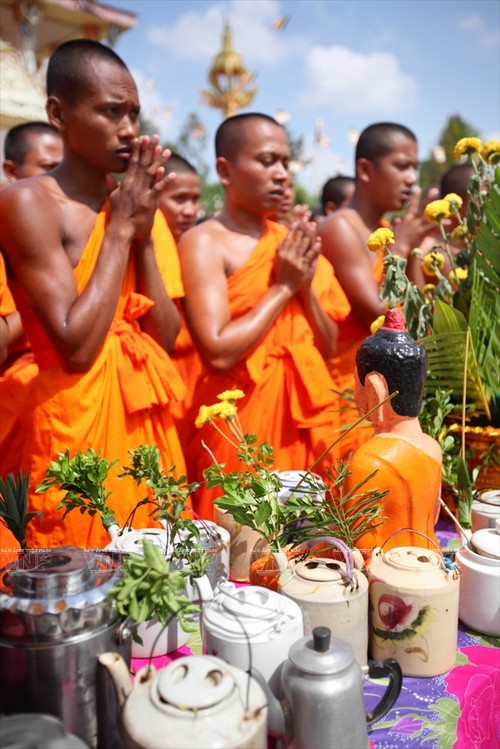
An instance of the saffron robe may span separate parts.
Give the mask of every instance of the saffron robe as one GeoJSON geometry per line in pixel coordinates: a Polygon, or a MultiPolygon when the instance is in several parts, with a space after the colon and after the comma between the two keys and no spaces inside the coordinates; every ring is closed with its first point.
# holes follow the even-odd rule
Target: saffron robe
{"type": "Polygon", "coordinates": [[[429,548],[433,548],[432,542],[437,543],[435,531],[437,501],[441,490],[441,465],[438,461],[406,439],[394,436],[376,435],[358,449],[350,462],[351,475],[346,478],[345,493],[349,491],[361,480],[377,469],[375,476],[361,488],[360,492],[376,488],[380,491],[390,490],[388,494],[381,499],[382,514],[385,518],[384,523],[364,534],[357,540],[355,545],[366,554],[371,554],[372,549],[385,543],[384,550],[408,545],[429,548]],[[405,528],[410,528],[426,535],[430,542],[417,533],[399,532],[387,541],[393,532],[398,531],[405,528]]]}
{"type": "MultiPolygon", "coordinates": [[[[315,345],[313,333],[301,303],[295,296],[286,305],[262,340],[229,371],[215,374],[205,371],[198,381],[191,409],[190,424],[193,425],[200,406],[216,403],[218,394],[228,389],[242,389],[246,396],[237,402],[240,421],[244,433],[256,435],[258,443],[266,441],[274,450],[274,467],[280,471],[308,468],[332,442],[336,425],[335,398],[332,391],[333,385],[326,362],[315,345]]],[[[267,220],[265,230],[247,262],[227,278],[228,297],[232,319],[242,316],[254,306],[272,282],[273,264],[277,248],[289,229],[285,227],[267,220]]],[[[202,444],[203,439],[219,463],[226,463],[226,471],[242,469],[235,450],[209,423],[199,430],[193,429],[187,456],[192,481],[203,481],[202,471],[214,461],[202,444]]],[[[337,315],[331,264],[321,255],[313,283],[313,288],[322,307],[333,319],[337,315]]],[[[212,499],[217,496],[215,490],[208,491],[203,485],[193,496],[193,508],[205,519],[213,519],[212,499]]],[[[335,456],[329,453],[322,466],[331,465],[335,456]]],[[[314,470],[321,474],[321,465],[314,470]]]]}
{"type": "MultiPolygon", "coordinates": [[[[357,320],[346,296],[339,284],[342,306],[345,310],[345,316],[338,321],[339,330],[336,356],[330,360],[330,372],[335,384],[335,389],[340,393],[344,393],[346,397],[339,395],[337,400],[338,416],[341,425],[351,425],[360,418],[354,402],[354,379],[356,363],[356,354],[360,345],[369,333],[357,320]]],[[[362,424],[346,434],[339,444],[340,455],[344,459],[351,457],[356,449],[373,435],[373,426],[362,424]]],[[[376,261],[372,268],[373,277],[378,286],[382,283],[384,252],[379,251],[376,261]]]]}
{"type": "MultiPolygon", "coordinates": [[[[90,369],[82,373],[67,370],[43,328],[24,299],[21,289],[12,288],[40,372],[31,385],[30,399],[32,406],[29,434],[23,461],[24,467],[31,474],[29,510],[43,512],[42,520],[34,519],[28,527],[27,540],[31,547],[53,547],[63,545],[74,545],[85,548],[102,548],[110,541],[98,517],[74,510],[63,519],[63,510],[57,508],[63,493],[54,489],[37,495],[34,490],[44,477],[49,463],[68,448],[71,456],[91,447],[108,460],[118,459],[106,482],[106,489],[112,493],[108,501],[120,526],[124,524],[137,502],[148,495],[145,485],[137,487],[130,477],[117,479],[123,465],[130,465],[128,451],[142,444],[158,444],[163,467],[167,470],[174,466],[176,475],[185,474],[185,463],[169,408],[170,401],[184,397],[184,385],[168,355],[137,323],[154,303],[136,291],[135,266],[130,256],[113,321],[99,353],[90,369]]],[[[183,290],[176,247],[162,214],[157,212],[152,233],[158,267],[171,298],[182,296],[183,290]]],[[[79,294],[83,291],[96,265],[109,215],[109,206],[107,202],[96,218],[95,225],[74,272],[79,294]]],[[[141,507],[135,515],[132,525],[136,528],[151,526],[151,507],[141,507]]]]}

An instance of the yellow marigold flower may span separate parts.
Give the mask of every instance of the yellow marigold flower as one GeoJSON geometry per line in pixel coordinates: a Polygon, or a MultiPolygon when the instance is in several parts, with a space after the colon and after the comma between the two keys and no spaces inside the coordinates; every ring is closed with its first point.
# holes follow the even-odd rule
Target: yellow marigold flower
{"type": "Polygon", "coordinates": [[[425,284],[422,291],[425,296],[430,296],[432,297],[436,288],[436,285],[432,283],[428,283],[426,284],[425,284]]]}
{"type": "Polygon", "coordinates": [[[386,249],[387,245],[394,244],[394,234],[392,230],[388,228],[379,228],[369,236],[367,243],[369,250],[374,252],[380,249],[386,249]]]}
{"type": "Polygon", "coordinates": [[[195,420],[195,424],[196,428],[200,429],[204,424],[212,420],[212,412],[211,408],[204,405],[202,405],[199,410],[198,415],[195,420]]]}
{"type": "Polygon", "coordinates": [[[217,398],[222,401],[234,401],[241,398],[245,397],[245,393],[239,389],[232,390],[227,390],[219,394],[217,398]]]}
{"type": "Polygon", "coordinates": [[[450,271],[448,278],[449,281],[456,284],[457,282],[466,280],[468,276],[468,270],[460,267],[457,267],[454,271],[450,271]]]}
{"type": "Polygon", "coordinates": [[[444,200],[447,200],[450,206],[450,210],[455,211],[455,210],[459,211],[463,204],[463,200],[458,194],[454,193],[450,193],[445,196],[444,200]]]}
{"type": "Polygon", "coordinates": [[[464,239],[467,235],[467,231],[466,227],[462,225],[459,225],[455,227],[451,233],[451,238],[455,241],[460,241],[464,239]]]}
{"type": "Polygon", "coordinates": [[[450,203],[445,199],[441,199],[430,202],[426,206],[424,212],[424,216],[429,223],[436,222],[449,218],[450,214],[450,203]]]}
{"type": "Polygon", "coordinates": [[[385,315],[380,315],[371,323],[370,327],[370,331],[372,335],[383,325],[385,319],[385,315]]]}
{"type": "Polygon", "coordinates": [[[441,253],[436,251],[432,251],[425,256],[422,262],[422,268],[426,276],[434,276],[436,268],[440,270],[443,268],[445,261],[444,255],[441,253]]]}
{"type": "Polygon", "coordinates": [[[492,164],[500,163],[500,141],[496,140],[488,140],[483,146],[481,153],[482,156],[485,161],[492,164]]]}
{"type": "Polygon", "coordinates": [[[460,139],[456,144],[454,150],[454,156],[457,161],[464,155],[468,155],[474,153],[481,153],[483,144],[480,138],[474,137],[466,137],[460,139]]]}
{"type": "Polygon", "coordinates": [[[226,400],[222,401],[222,402],[214,404],[211,408],[211,412],[214,417],[218,417],[223,420],[231,419],[235,417],[237,413],[237,409],[234,404],[226,400]]]}

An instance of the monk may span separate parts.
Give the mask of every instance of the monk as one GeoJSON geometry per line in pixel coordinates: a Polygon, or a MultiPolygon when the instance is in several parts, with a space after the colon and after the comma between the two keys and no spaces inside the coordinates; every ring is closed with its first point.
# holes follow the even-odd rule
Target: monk
{"type": "Polygon", "coordinates": [[[321,203],[321,218],[325,217],[337,210],[348,205],[351,201],[355,190],[355,178],[343,175],[336,175],[325,182],[322,188],[320,201],[321,203]]]}
{"type": "Polygon", "coordinates": [[[350,474],[346,480],[345,493],[376,469],[376,474],[363,488],[389,492],[381,501],[385,522],[360,537],[355,545],[369,555],[374,547],[384,544],[384,549],[407,545],[433,548],[432,542],[437,543],[434,528],[439,512],[442,453],[438,442],[423,432],[418,419],[422,400],[427,364],[426,350],[407,333],[400,309],[387,310],[384,324],[375,334],[365,339],[359,348],[356,357],[355,399],[361,416],[397,390],[397,396],[379,407],[369,418],[374,427],[374,435],[355,452],[350,462],[350,474]],[[416,532],[395,532],[409,528],[416,532]]]}
{"type": "MultiPolygon", "coordinates": [[[[27,403],[30,381],[39,373],[30,346],[23,333],[19,314],[16,309],[8,287],[4,294],[4,300],[0,313],[2,320],[8,327],[8,338],[7,349],[0,363],[0,475],[5,476],[11,472],[15,474],[20,470],[21,455],[25,437],[21,425],[21,418],[27,403]]],[[[54,168],[62,160],[63,150],[62,140],[58,131],[47,122],[30,121],[13,127],[6,134],[4,145],[5,158],[2,165],[8,183],[47,172],[54,168]]],[[[5,265],[2,257],[0,272],[6,285],[5,265]]]]}
{"type": "Polygon", "coordinates": [[[13,127],[6,133],[4,143],[4,159],[2,163],[3,173],[8,184],[17,180],[50,171],[62,160],[63,148],[61,136],[55,128],[47,122],[39,121],[29,121],[13,127]]]}
{"type": "MultiPolygon", "coordinates": [[[[449,220],[448,235],[452,235],[452,240],[448,244],[448,248],[443,247],[443,239],[439,227],[434,223],[432,233],[428,235],[420,246],[423,256],[436,251],[441,253],[445,260],[440,272],[446,277],[453,270],[452,263],[457,266],[460,253],[467,248],[463,237],[454,237],[452,233],[458,224],[458,218],[453,215],[449,220]]],[[[450,193],[458,195],[462,200],[460,211],[462,217],[466,216],[469,205],[470,197],[468,190],[470,181],[474,174],[474,167],[469,163],[456,164],[451,167],[442,175],[439,186],[439,198],[443,198],[450,193]]],[[[431,275],[425,279],[429,282],[435,282],[436,278],[431,275]]]]}
{"type": "MultiPolygon", "coordinates": [[[[184,233],[195,226],[200,210],[200,197],[201,187],[200,178],[196,170],[188,160],[178,154],[172,153],[166,165],[166,172],[171,178],[164,187],[159,198],[159,207],[165,218],[177,245],[184,233]]],[[[171,410],[184,454],[190,449],[187,435],[189,431],[186,416],[190,406],[203,365],[188,329],[181,305],[178,306],[181,317],[181,328],[171,355],[174,363],[186,386],[184,400],[180,402],[173,402],[171,410]]]]}
{"type": "MultiPolygon", "coordinates": [[[[109,503],[121,525],[145,493],[143,488],[116,478],[120,465],[128,464],[129,450],[145,443],[157,443],[164,467],[184,474],[184,460],[169,410],[170,399],[183,397],[183,385],[167,352],[173,348],[181,321],[172,298],[183,294],[175,244],[162,215],[157,209],[158,197],[167,179],[163,169],[169,154],[160,147],[158,137],[138,137],[140,107],[135,83],[125,64],[111,49],[94,41],[79,39],[60,45],[50,57],[47,74],[47,112],[50,123],[60,132],[64,145],[64,159],[51,173],[18,181],[1,192],[1,243],[6,255],[9,282],[40,372],[30,388],[31,413],[26,422],[26,445],[21,466],[31,474],[29,509],[42,511],[42,519],[31,522],[26,539],[32,547],[71,545],[100,548],[109,541],[98,517],[74,512],[65,517],[57,507],[62,496],[55,489],[39,495],[34,492],[50,462],[67,449],[71,455],[91,447],[109,460],[118,459],[119,465],[106,487],[112,494],[109,503]],[[110,192],[109,174],[124,173],[124,179],[110,192]]],[[[152,524],[148,507],[134,517],[134,528],[152,524]]]]}
{"type": "MultiPolygon", "coordinates": [[[[393,123],[377,123],[366,128],[359,137],[355,155],[355,192],[349,205],[333,212],[319,226],[323,254],[333,265],[336,277],[342,289],[348,314],[339,324],[338,351],[332,363],[331,373],[338,391],[343,394],[338,400],[341,422],[348,425],[357,419],[352,399],[356,352],[361,342],[370,332],[370,324],[385,312],[386,304],[379,295],[383,272],[383,252],[371,253],[366,246],[371,233],[381,226],[385,213],[406,210],[395,227],[395,244],[391,246],[392,251],[407,260],[407,273],[409,278],[420,286],[425,283],[419,261],[411,252],[432,229],[419,208],[420,189],[416,187],[418,164],[418,148],[415,134],[405,126],[393,123]]],[[[343,457],[349,457],[360,443],[369,438],[372,429],[359,428],[349,433],[341,443],[343,457]]]]}
{"type": "MultiPolygon", "coordinates": [[[[179,246],[185,291],[185,309],[188,324],[207,370],[198,383],[191,411],[192,425],[201,405],[215,404],[218,394],[227,389],[241,389],[246,396],[237,403],[243,430],[274,447],[276,468],[282,470],[307,468],[333,439],[334,399],[326,361],[334,354],[336,345],[335,300],[332,293],[332,270],[321,256],[315,225],[304,216],[286,227],[267,219],[279,210],[289,179],[290,148],[285,130],[271,117],[258,113],[247,113],[228,118],[219,127],[215,140],[217,173],[226,194],[222,212],[183,235],[179,246]]],[[[208,424],[192,435],[189,454],[191,480],[202,480],[203,470],[214,461],[201,442],[205,442],[214,457],[230,470],[241,468],[235,449],[208,424]]],[[[203,518],[213,517],[212,494],[203,487],[193,498],[193,505],[203,518]]]]}

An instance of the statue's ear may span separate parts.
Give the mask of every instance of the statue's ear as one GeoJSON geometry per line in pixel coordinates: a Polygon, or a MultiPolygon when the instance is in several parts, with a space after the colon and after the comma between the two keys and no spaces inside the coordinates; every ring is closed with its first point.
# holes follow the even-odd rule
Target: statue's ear
{"type": "MultiPolygon", "coordinates": [[[[375,372],[371,372],[365,376],[365,390],[367,409],[370,410],[375,407],[389,396],[389,392],[386,380],[382,374],[375,372]]],[[[381,424],[387,419],[387,407],[390,403],[387,403],[382,406],[378,407],[369,418],[373,424],[381,424]]]]}

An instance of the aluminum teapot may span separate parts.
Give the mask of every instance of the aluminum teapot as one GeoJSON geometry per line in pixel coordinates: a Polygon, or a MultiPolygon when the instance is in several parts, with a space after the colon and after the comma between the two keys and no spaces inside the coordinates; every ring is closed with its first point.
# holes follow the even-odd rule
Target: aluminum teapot
{"type": "Polygon", "coordinates": [[[128,669],[120,656],[110,651],[99,657],[99,679],[111,678],[115,688],[119,723],[125,749],[263,749],[267,744],[267,703],[263,690],[251,676],[215,657],[204,655],[185,656],[175,660],[159,671],[150,665],[140,670],[132,683],[128,669]]]}
{"type": "Polygon", "coordinates": [[[389,711],[399,696],[402,684],[402,673],[397,660],[390,658],[382,662],[371,661],[363,670],[356,661],[351,646],[344,641],[331,635],[331,631],[326,627],[316,627],[311,636],[299,639],[290,649],[288,659],[283,666],[281,676],[282,691],[284,699],[282,704],[275,698],[257,672],[252,672],[266,692],[269,704],[269,732],[284,741],[285,746],[292,749],[367,749],[369,745],[367,724],[376,721],[389,711]],[[373,711],[367,715],[364,705],[363,684],[364,675],[373,678],[389,678],[388,686],[381,700],[373,711]]]}

